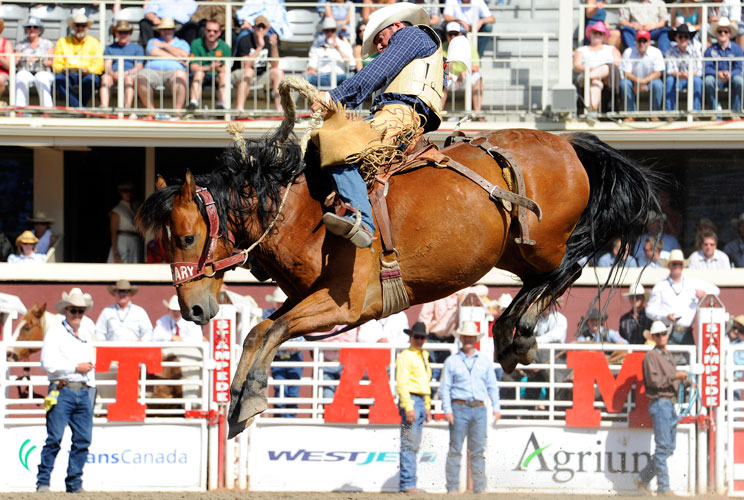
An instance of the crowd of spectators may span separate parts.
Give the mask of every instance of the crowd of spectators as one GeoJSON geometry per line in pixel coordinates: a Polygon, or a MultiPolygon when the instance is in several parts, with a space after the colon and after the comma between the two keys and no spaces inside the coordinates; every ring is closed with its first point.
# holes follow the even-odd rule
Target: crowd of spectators
{"type": "MultiPolygon", "coordinates": [[[[744,39],[740,0],[726,0],[708,10],[707,40],[701,38],[702,7],[677,5],[661,0],[628,0],[624,2],[587,0],[586,41],[575,53],[574,66],[577,87],[583,88],[585,68],[589,68],[590,101],[584,104],[592,112],[610,109],[614,111],[636,111],[642,96],[648,96],[649,105],[644,105],[644,110],[657,111],[676,111],[680,106],[679,92],[691,87],[693,94],[693,111],[728,109],[736,115],[742,111],[742,52],[741,44],[744,39]],[[611,88],[615,101],[610,103],[605,90],[602,103],[602,90],[611,88]],[[605,4],[622,4],[609,10],[605,4]]],[[[660,119],[652,113],[648,118],[654,122],[660,119]]],[[[635,117],[631,116],[626,119],[632,122],[635,117]]]]}

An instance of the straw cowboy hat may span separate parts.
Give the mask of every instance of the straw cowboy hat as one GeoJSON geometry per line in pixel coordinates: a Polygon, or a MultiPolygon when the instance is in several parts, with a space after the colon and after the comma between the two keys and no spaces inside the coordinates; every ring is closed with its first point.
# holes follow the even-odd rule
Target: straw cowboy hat
{"type": "Polygon", "coordinates": [[[474,336],[480,339],[486,332],[480,332],[477,323],[473,321],[464,321],[460,327],[453,334],[455,338],[459,339],[460,336],[474,336]]]}
{"type": "Polygon", "coordinates": [[[673,262],[680,262],[685,263],[684,255],[681,249],[675,249],[670,252],[669,258],[667,260],[667,265],[672,263],[673,262]]]}
{"type": "Polygon", "coordinates": [[[645,296],[645,290],[643,286],[639,283],[638,283],[629,288],[629,292],[625,293],[620,294],[624,297],[645,296]]]}
{"type": "Polygon", "coordinates": [[[64,313],[65,309],[70,306],[77,307],[81,307],[85,308],[85,312],[87,312],[93,307],[93,300],[91,295],[87,293],[83,293],[80,288],[72,288],[69,293],[62,291],[62,299],[56,303],[55,308],[58,313],[64,313]]]}
{"type": "Polygon", "coordinates": [[[179,304],[177,295],[173,295],[168,301],[164,300],[163,301],[164,306],[168,309],[172,311],[180,311],[180,306],[179,304]]]}
{"type": "Polygon", "coordinates": [[[92,19],[91,21],[85,13],[83,9],[79,9],[81,10],[76,11],[73,15],[68,21],[69,26],[71,27],[76,24],[81,24],[86,23],[89,28],[92,24],[92,19]]]}
{"type": "Polygon", "coordinates": [[[733,320],[733,324],[739,325],[742,329],[743,332],[744,330],[744,314],[736,316],[733,320]]]}
{"type": "Polygon", "coordinates": [[[272,294],[266,295],[265,299],[267,302],[276,303],[281,303],[285,302],[288,298],[286,294],[278,287],[276,287],[272,294]]]}
{"type": "Polygon", "coordinates": [[[161,22],[156,26],[153,28],[157,30],[168,29],[175,29],[175,23],[173,19],[174,18],[161,18],[161,22]]]}
{"type": "Polygon", "coordinates": [[[738,33],[737,22],[729,20],[729,18],[725,17],[721,17],[718,22],[713,24],[712,29],[712,33],[715,35],[719,29],[726,29],[729,31],[731,38],[735,37],[738,33]]]}
{"type": "Polygon", "coordinates": [[[321,31],[328,30],[337,30],[337,25],[336,21],[332,18],[330,17],[326,17],[322,22],[320,27],[321,31]]]}
{"type": "Polygon", "coordinates": [[[415,323],[411,329],[403,329],[404,333],[410,336],[413,335],[420,335],[427,336],[426,325],[422,322],[419,321],[415,323]]]}
{"type": "Polygon", "coordinates": [[[649,330],[644,330],[643,335],[646,340],[653,343],[653,335],[657,333],[665,333],[663,332],[669,333],[669,328],[661,321],[654,321],[651,326],[649,330]]]}
{"type": "Polygon", "coordinates": [[[111,34],[122,32],[129,32],[129,33],[133,32],[133,26],[128,22],[124,20],[118,20],[115,25],[110,28],[111,34]]]}
{"type": "Polygon", "coordinates": [[[39,241],[37,237],[29,230],[25,230],[16,238],[15,243],[16,247],[19,247],[23,243],[36,245],[39,241]]]}
{"type": "Polygon", "coordinates": [[[370,15],[363,35],[362,52],[362,58],[364,59],[368,57],[377,50],[374,43],[375,38],[378,33],[396,22],[408,22],[413,25],[429,25],[429,14],[422,8],[415,4],[405,2],[401,2],[387,6],[374,12],[370,15]]]}
{"type": "Polygon", "coordinates": [[[117,290],[128,290],[133,295],[137,294],[139,286],[135,285],[132,285],[128,280],[124,279],[120,279],[113,285],[108,285],[108,290],[111,295],[114,295],[117,290]]]}
{"type": "Polygon", "coordinates": [[[610,31],[606,25],[603,21],[598,21],[595,23],[587,26],[585,30],[586,39],[590,38],[591,32],[598,32],[602,34],[606,37],[610,36],[610,31]]]}
{"type": "Polygon", "coordinates": [[[35,211],[32,217],[26,217],[26,220],[32,223],[37,223],[54,224],[55,219],[49,217],[42,211],[35,211]]]}

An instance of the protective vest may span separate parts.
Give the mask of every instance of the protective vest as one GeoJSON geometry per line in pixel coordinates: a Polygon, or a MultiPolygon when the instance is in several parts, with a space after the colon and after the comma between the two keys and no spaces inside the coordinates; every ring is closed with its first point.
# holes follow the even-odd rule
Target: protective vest
{"type": "Polygon", "coordinates": [[[395,93],[411,95],[419,98],[434,112],[441,121],[441,115],[440,111],[443,93],[444,64],[442,47],[440,39],[430,27],[425,25],[416,25],[421,29],[437,44],[437,50],[428,57],[415,59],[406,65],[385,89],[383,93],[395,93]]]}

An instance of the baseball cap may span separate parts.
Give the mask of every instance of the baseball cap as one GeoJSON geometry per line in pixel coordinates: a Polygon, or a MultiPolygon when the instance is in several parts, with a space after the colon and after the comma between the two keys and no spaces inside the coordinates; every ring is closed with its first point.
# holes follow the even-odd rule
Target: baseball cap
{"type": "Polygon", "coordinates": [[[651,40],[651,37],[649,32],[645,30],[638,30],[636,34],[635,40],[643,39],[647,40],[651,40]]]}
{"type": "Polygon", "coordinates": [[[451,21],[446,24],[446,31],[447,33],[456,31],[457,32],[461,32],[461,25],[455,21],[451,21]]]}

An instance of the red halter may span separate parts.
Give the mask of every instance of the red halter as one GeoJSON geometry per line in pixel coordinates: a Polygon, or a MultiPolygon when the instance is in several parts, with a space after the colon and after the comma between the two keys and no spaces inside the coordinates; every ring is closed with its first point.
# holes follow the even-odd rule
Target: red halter
{"type": "MultiPolygon", "coordinates": [[[[208,189],[196,185],[196,200],[203,205],[207,214],[207,224],[209,228],[209,234],[199,261],[195,263],[178,262],[170,264],[174,286],[179,287],[185,283],[203,277],[213,277],[217,272],[224,271],[243,265],[247,261],[248,253],[243,251],[236,253],[229,257],[213,262],[212,258],[219,238],[223,237],[219,233],[219,217],[214,199],[208,189]],[[208,264],[213,268],[211,274],[207,274],[205,269],[208,264]]],[[[228,230],[227,239],[234,245],[235,241],[232,233],[228,230]]]]}

